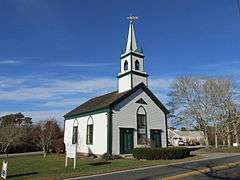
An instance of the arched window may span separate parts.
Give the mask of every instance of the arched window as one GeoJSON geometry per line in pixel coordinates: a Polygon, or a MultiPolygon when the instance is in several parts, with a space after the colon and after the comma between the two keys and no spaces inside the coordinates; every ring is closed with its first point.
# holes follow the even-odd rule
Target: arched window
{"type": "Polygon", "coordinates": [[[78,126],[74,126],[73,129],[72,140],[72,144],[76,144],[78,141],[78,126]]]}
{"type": "Polygon", "coordinates": [[[126,60],[124,63],[124,69],[125,71],[128,70],[128,62],[126,60]]]}
{"type": "Polygon", "coordinates": [[[72,140],[72,144],[77,144],[78,142],[78,122],[76,118],[73,123],[73,127],[72,140]]]}
{"type": "Polygon", "coordinates": [[[88,145],[92,145],[93,143],[93,120],[91,116],[88,118],[87,125],[87,133],[86,144],[88,145]]]}
{"type": "Polygon", "coordinates": [[[136,60],[135,63],[135,70],[139,70],[140,69],[140,65],[138,60],[136,60]]]}
{"type": "Polygon", "coordinates": [[[147,124],[146,111],[143,106],[140,106],[137,111],[137,143],[140,144],[145,144],[147,139],[147,124]]]}

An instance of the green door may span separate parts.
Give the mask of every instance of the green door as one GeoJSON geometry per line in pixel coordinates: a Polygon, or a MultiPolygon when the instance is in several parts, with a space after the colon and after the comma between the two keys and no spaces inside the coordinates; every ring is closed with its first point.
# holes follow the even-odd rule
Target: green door
{"type": "Polygon", "coordinates": [[[151,129],[150,132],[151,142],[152,142],[154,147],[159,148],[162,146],[161,141],[161,130],[157,129],[151,129]]]}
{"type": "Polygon", "coordinates": [[[131,154],[133,149],[133,129],[125,128],[120,128],[120,154],[131,154]]]}

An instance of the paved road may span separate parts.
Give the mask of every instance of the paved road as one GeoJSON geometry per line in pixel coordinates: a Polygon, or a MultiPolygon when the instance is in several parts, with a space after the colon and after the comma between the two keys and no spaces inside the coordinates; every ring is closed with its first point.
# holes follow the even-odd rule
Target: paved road
{"type": "Polygon", "coordinates": [[[216,156],[214,159],[209,156],[209,159],[199,161],[195,162],[190,162],[181,164],[177,164],[173,165],[143,168],[139,170],[128,171],[124,172],[116,173],[110,173],[105,175],[76,178],[73,179],[96,180],[141,180],[164,179],[166,178],[170,180],[175,178],[176,179],[189,179],[187,180],[196,179],[227,179],[225,178],[232,179],[240,179],[240,175],[238,174],[240,171],[240,164],[236,167],[231,168],[227,170],[220,170],[215,173],[215,170],[211,167],[217,167],[225,165],[235,162],[240,162],[240,155],[235,155],[231,156],[227,155],[222,155],[222,157],[216,159],[216,156]],[[213,169],[209,172],[200,172],[199,169],[209,169],[213,169]],[[190,174],[193,172],[199,172],[196,174],[190,174]]]}
{"type": "Polygon", "coordinates": [[[235,167],[228,169],[218,171],[214,172],[214,171],[207,173],[201,173],[197,175],[189,176],[184,178],[184,180],[211,180],[215,179],[222,180],[220,179],[229,180],[239,180],[240,178],[240,166],[236,166],[238,167],[235,167]]]}

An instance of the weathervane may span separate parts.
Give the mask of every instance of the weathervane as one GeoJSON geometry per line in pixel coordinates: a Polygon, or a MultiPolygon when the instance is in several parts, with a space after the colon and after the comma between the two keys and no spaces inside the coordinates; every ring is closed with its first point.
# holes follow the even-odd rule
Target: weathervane
{"type": "Polygon", "coordinates": [[[131,15],[128,17],[127,18],[130,22],[131,23],[132,23],[137,20],[138,20],[138,17],[136,16],[131,15]]]}

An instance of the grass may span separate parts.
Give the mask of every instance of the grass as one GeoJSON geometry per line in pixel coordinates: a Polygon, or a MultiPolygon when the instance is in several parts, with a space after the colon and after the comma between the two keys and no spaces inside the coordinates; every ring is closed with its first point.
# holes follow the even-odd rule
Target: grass
{"type": "Polygon", "coordinates": [[[217,148],[213,147],[208,147],[210,148],[203,148],[196,151],[198,153],[240,153],[240,147],[221,147],[217,148]]]}
{"type": "Polygon", "coordinates": [[[81,158],[77,160],[77,166],[75,170],[73,168],[73,160],[69,160],[69,164],[68,168],[64,168],[65,155],[61,155],[51,154],[53,155],[48,155],[45,159],[39,155],[26,156],[12,157],[9,158],[8,169],[8,179],[49,179],[63,179],[68,177],[72,177],[88,175],[100,173],[110,172],[120,170],[149,166],[163,164],[165,165],[170,163],[188,161],[192,160],[199,159],[202,157],[197,156],[189,157],[184,159],[178,160],[157,160],[153,161],[130,159],[119,159],[110,161],[106,161],[99,159],[91,159],[87,158],[81,159],[81,158]]]}

